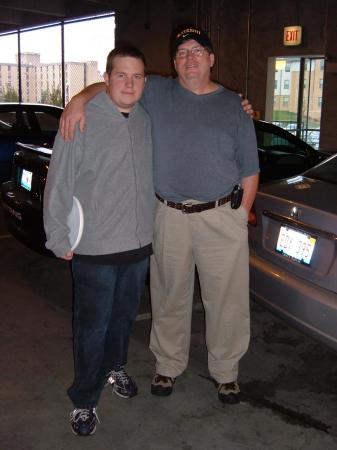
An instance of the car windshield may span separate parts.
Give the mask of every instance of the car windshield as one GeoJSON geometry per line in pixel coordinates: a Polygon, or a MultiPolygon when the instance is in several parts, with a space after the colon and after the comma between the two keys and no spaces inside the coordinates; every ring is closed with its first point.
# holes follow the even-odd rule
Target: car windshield
{"type": "Polygon", "coordinates": [[[301,147],[301,143],[298,139],[297,142],[292,136],[288,136],[279,134],[279,130],[276,128],[271,130],[261,129],[256,129],[256,134],[258,147],[266,151],[281,155],[290,153],[295,154],[305,155],[305,150],[301,147]],[[294,142],[291,141],[293,138],[294,142]]]}
{"type": "Polygon", "coordinates": [[[305,176],[311,178],[332,183],[337,184],[337,154],[322,163],[315,167],[305,172],[305,176]]]}

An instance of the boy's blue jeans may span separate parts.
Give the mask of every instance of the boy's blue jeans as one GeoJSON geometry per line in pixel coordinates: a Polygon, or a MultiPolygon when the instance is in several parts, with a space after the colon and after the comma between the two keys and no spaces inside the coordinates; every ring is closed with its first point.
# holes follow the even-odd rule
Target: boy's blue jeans
{"type": "Polygon", "coordinates": [[[73,325],[75,378],[72,386],[68,389],[68,393],[73,403],[75,408],[88,408],[95,407],[105,383],[107,374],[117,366],[126,364],[129,338],[132,326],[137,314],[140,300],[144,290],[149,263],[149,257],[141,261],[132,264],[116,265],[100,265],[74,260],[72,264],[74,283],[74,302],[73,325]]]}

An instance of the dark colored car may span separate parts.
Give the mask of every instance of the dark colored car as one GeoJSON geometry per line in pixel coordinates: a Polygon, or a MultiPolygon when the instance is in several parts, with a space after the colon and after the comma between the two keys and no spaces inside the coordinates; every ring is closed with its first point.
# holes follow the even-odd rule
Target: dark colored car
{"type": "Polygon", "coordinates": [[[333,349],[337,351],[337,196],[337,154],[306,171],[302,175],[261,185],[255,201],[256,222],[254,226],[249,226],[250,250],[250,280],[252,297],[293,325],[333,349]]]}
{"type": "Polygon", "coordinates": [[[13,163],[13,174],[11,180],[2,184],[1,189],[1,200],[4,212],[5,221],[9,232],[22,242],[32,249],[42,253],[51,254],[45,247],[46,238],[43,223],[43,196],[50,159],[52,152],[51,148],[46,148],[34,145],[18,143],[14,154],[13,163]]]}
{"type": "Polygon", "coordinates": [[[15,149],[16,142],[35,144],[44,147],[51,147],[53,143],[58,127],[59,119],[62,113],[63,109],[59,107],[51,105],[20,103],[0,103],[0,183],[11,179],[11,171],[13,156],[15,149]]]}
{"type": "MultiPolygon", "coordinates": [[[[9,231],[30,247],[45,252],[44,246],[45,238],[42,217],[42,202],[45,183],[51,152],[52,151],[31,145],[17,144],[17,150],[14,155],[13,166],[13,173],[11,181],[3,184],[1,188],[1,198],[9,231]]],[[[254,121],[258,143],[261,173],[261,181],[280,179],[300,173],[321,161],[325,156],[285,130],[267,122],[254,121]]]]}
{"type": "Polygon", "coordinates": [[[329,156],[315,149],[305,142],[284,129],[270,123],[262,121],[254,121],[259,153],[260,171],[260,183],[272,180],[277,180],[299,174],[314,166],[329,156]]]}

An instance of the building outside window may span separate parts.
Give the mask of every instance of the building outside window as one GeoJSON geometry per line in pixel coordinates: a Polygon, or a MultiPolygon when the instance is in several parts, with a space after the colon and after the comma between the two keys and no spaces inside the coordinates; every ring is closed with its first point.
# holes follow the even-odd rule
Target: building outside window
{"type": "Polygon", "coordinates": [[[71,97],[89,84],[102,80],[105,69],[106,56],[114,46],[115,20],[113,13],[99,16],[64,22],[63,29],[60,23],[38,28],[0,35],[0,67],[7,66],[7,74],[0,79],[0,86],[2,90],[0,101],[10,101],[19,100],[19,71],[18,58],[20,58],[22,74],[27,74],[22,79],[22,97],[20,101],[49,103],[59,105],[67,103],[71,97]],[[63,67],[70,66],[67,92],[62,93],[63,79],[63,67]],[[64,52],[62,55],[61,42],[62,28],[64,33],[64,52]],[[18,57],[18,44],[19,34],[21,52],[18,57]],[[30,89],[25,85],[28,78],[30,89]],[[7,93],[6,85],[10,87],[10,92],[7,93]]]}
{"type": "Polygon", "coordinates": [[[266,120],[271,121],[279,125],[288,130],[292,130],[299,137],[304,139],[316,148],[319,146],[319,141],[322,99],[322,92],[324,81],[323,73],[321,68],[324,67],[324,58],[316,56],[310,57],[298,57],[290,56],[288,57],[271,57],[268,66],[268,77],[266,103],[266,120]]]}

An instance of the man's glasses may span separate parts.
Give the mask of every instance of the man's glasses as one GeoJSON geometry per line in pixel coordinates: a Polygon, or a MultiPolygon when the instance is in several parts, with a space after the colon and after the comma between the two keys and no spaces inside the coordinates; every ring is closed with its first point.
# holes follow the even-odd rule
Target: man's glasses
{"type": "Polygon", "coordinates": [[[196,57],[198,58],[204,55],[205,52],[208,52],[208,49],[204,47],[195,47],[191,49],[181,48],[183,49],[178,49],[176,53],[176,57],[180,59],[187,58],[189,54],[194,57],[196,57]]]}

